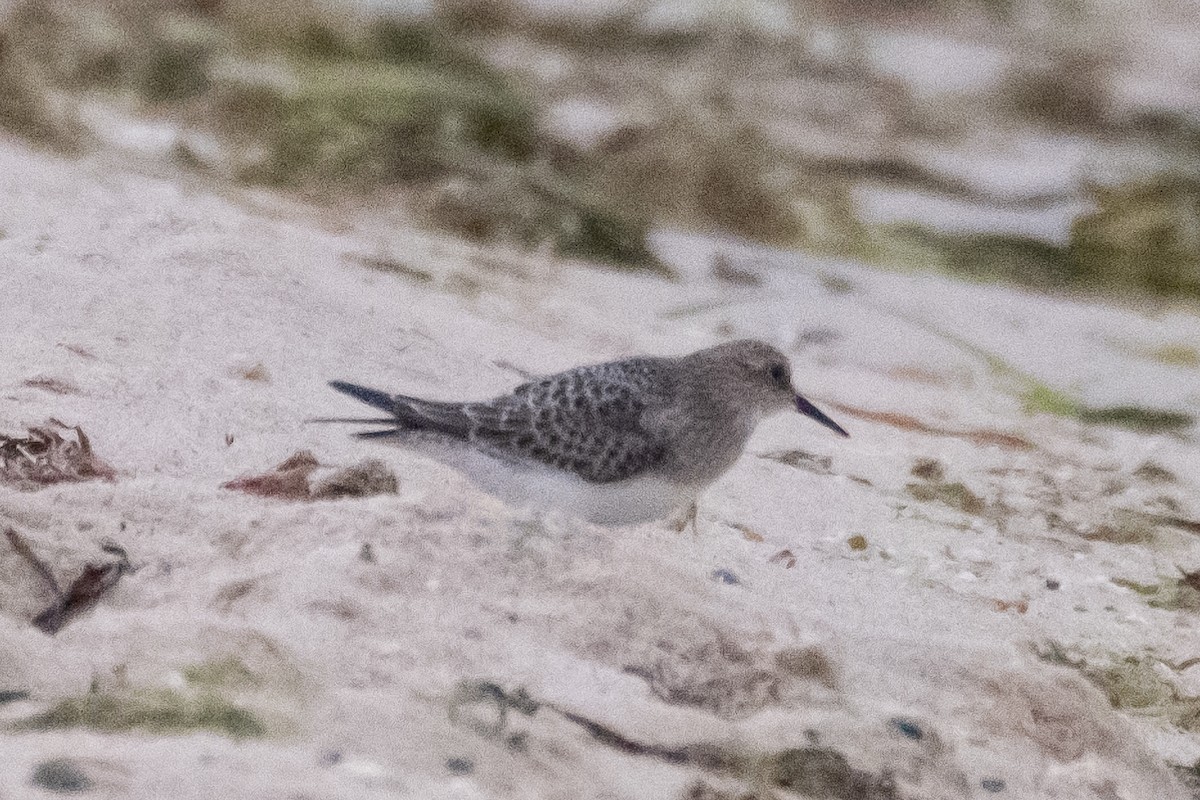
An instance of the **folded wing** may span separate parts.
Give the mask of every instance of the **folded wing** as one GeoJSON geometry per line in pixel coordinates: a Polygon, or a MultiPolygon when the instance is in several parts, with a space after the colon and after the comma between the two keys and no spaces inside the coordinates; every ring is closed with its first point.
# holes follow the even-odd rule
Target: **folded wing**
{"type": "Polygon", "coordinates": [[[520,385],[512,393],[484,402],[462,403],[430,401],[402,395],[393,395],[342,382],[331,382],[332,387],[393,415],[394,430],[370,432],[364,436],[403,436],[423,432],[470,442],[493,455],[512,461],[535,461],[575,473],[586,480],[599,483],[623,480],[653,469],[666,458],[665,438],[645,424],[647,406],[665,401],[664,375],[655,359],[639,359],[612,364],[582,367],[520,385]]]}

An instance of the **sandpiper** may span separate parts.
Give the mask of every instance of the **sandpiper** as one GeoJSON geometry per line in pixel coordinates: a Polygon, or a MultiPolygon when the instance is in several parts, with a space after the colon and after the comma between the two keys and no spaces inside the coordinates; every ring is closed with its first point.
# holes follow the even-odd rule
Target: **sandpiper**
{"type": "Polygon", "coordinates": [[[596,523],[614,525],[648,522],[694,506],[698,495],[733,466],[758,423],[767,415],[794,409],[845,437],[849,434],[795,390],[788,360],[778,349],[756,340],[739,340],[678,357],[639,357],[579,367],[524,383],[510,393],[480,402],[443,402],[384,392],[341,381],[329,382],[332,387],[387,413],[383,418],[327,418],[313,421],[371,423],[387,427],[356,434],[365,439],[390,441],[419,451],[463,471],[475,484],[509,502],[541,509],[559,509],[596,523]]]}

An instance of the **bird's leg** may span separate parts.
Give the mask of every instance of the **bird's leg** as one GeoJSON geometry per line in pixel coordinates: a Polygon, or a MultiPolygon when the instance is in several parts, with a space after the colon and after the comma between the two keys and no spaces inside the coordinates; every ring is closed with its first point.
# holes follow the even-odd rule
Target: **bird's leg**
{"type": "Polygon", "coordinates": [[[697,501],[692,501],[684,512],[676,519],[672,521],[672,526],[676,533],[682,533],[690,524],[692,528],[692,532],[694,536],[698,536],[697,519],[698,504],[697,501]]]}

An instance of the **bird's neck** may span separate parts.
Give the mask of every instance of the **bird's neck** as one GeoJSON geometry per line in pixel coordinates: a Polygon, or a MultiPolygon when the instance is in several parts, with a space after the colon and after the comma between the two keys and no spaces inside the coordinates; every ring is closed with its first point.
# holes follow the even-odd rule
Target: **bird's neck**
{"type": "Polygon", "coordinates": [[[701,485],[714,481],[728,470],[737,460],[761,418],[760,414],[748,413],[729,403],[715,402],[708,398],[702,405],[698,402],[677,417],[681,420],[693,420],[695,424],[679,428],[680,444],[691,452],[702,454],[702,458],[693,460],[687,465],[677,462],[680,477],[686,482],[701,485]]]}

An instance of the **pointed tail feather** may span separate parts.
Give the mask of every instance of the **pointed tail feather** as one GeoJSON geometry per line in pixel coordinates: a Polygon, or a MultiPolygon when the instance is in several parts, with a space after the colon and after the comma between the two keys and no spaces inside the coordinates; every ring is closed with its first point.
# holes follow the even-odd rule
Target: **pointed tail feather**
{"type": "Polygon", "coordinates": [[[374,407],[390,413],[395,413],[396,407],[395,397],[385,392],[342,381],[330,381],[329,385],[334,389],[357,399],[374,407]]]}
{"type": "Polygon", "coordinates": [[[433,430],[464,438],[470,422],[462,412],[462,404],[433,402],[400,395],[394,395],[343,381],[332,381],[328,384],[336,390],[393,415],[387,418],[320,418],[307,420],[311,422],[336,422],[357,423],[389,426],[388,430],[363,432],[356,435],[364,438],[373,438],[399,435],[402,431],[433,430]]]}

